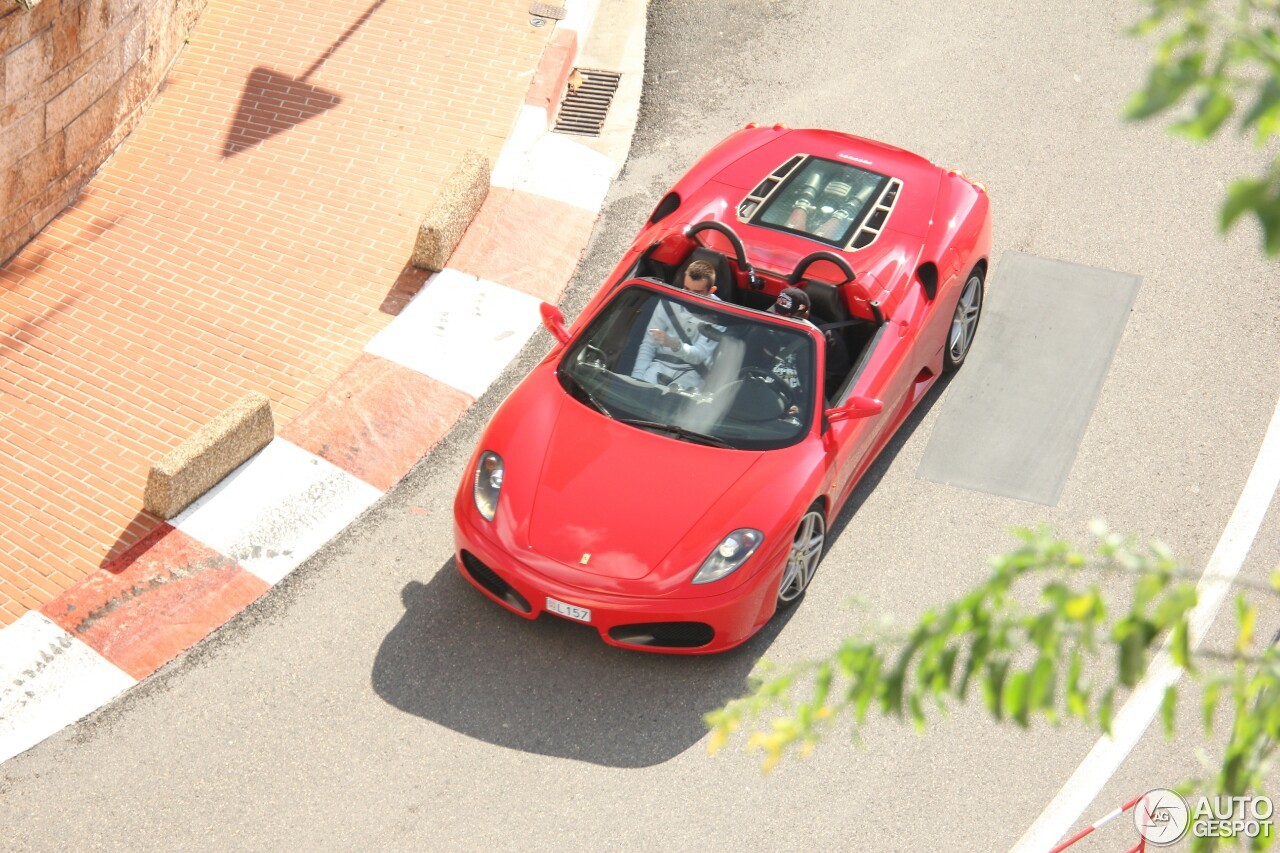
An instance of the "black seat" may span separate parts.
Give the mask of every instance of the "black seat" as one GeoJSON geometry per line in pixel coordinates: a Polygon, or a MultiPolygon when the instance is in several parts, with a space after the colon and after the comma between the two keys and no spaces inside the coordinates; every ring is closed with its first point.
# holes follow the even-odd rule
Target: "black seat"
{"type": "Polygon", "coordinates": [[[738,303],[737,283],[727,256],[715,250],[697,246],[679,267],[672,282],[678,287],[682,287],[687,267],[696,260],[703,260],[710,264],[715,272],[716,295],[725,302],[738,303]]]}
{"type": "Polygon", "coordinates": [[[826,346],[826,367],[824,373],[824,393],[829,402],[852,368],[852,361],[848,339],[852,327],[863,323],[850,313],[838,286],[824,282],[809,280],[802,283],[810,298],[811,306],[811,321],[822,331],[826,346]]]}
{"type": "Polygon", "coordinates": [[[838,323],[853,319],[843,299],[838,286],[824,282],[807,280],[802,282],[801,286],[810,297],[812,322],[820,327],[826,324],[838,323]]]}

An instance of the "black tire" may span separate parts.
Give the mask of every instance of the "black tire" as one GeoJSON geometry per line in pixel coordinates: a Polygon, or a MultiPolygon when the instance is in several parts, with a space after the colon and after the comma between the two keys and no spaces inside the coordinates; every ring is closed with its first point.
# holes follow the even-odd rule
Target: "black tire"
{"type": "Polygon", "coordinates": [[[957,299],[944,348],[944,372],[952,372],[958,370],[963,364],[970,350],[980,322],[981,313],[985,298],[985,288],[982,274],[974,270],[966,281],[957,299]]]}

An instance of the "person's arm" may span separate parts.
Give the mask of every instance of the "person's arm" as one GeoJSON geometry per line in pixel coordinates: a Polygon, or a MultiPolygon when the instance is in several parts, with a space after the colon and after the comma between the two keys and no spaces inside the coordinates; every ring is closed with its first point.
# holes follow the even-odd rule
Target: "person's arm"
{"type": "Polygon", "coordinates": [[[689,344],[681,343],[676,352],[676,356],[687,363],[694,365],[708,365],[718,342],[698,332],[689,344]]]}
{"type": "Polygon", "coordinates": [[[638,350],[636,360],[631,374],[632,378],[643,380],[645,373],[649,368],[657,352],[658,346],[650,330],[659,328],[659,309],[655,308],[646,325],[646,330],[638,350]]]}

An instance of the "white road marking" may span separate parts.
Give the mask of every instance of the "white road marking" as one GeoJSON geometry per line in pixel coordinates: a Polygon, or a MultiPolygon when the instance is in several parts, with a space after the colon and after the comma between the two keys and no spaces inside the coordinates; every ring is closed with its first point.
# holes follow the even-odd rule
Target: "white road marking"
{"type": "Polygon", "coordinates": [[[564,0],[565,17],[556,24],[557,31],[567,29],[575,30],[581,38],[591,30],[591,26],[599,4],[597,0],[564,0]]]}
{"type": "Polygon", "coordinates": [[[0,763],[30,748],[52,734],[93,711],[136,683],[134,679],[37,611],[30,611],[0,632],[0,763]]]}
{"type": "Polygon", "coordinates": [[[503,187],[511,187],[522,180],[525,170],[529,168],[530,153],[538,140],[548,131],[549,119],[546,109],[525,104],[521,107],[514,122],[512,130],[502,148],[491,172],[491,185],[503,187]]]}
{"type": "MultiPolygon", "coordinates": [[[[1146,730],[1160,707],[1166,687],[1178,680],[1182,671],[1173,664],[1166,643],[1113,721],[1112,736],[1101,738],[1046,808],[1012,849],[1012,853],[1042,853],[1063,837],[1112,776],[1146,730]]],[[[1198,602],[1190,615],[1190,642],[1193,649],[1201,644],[1243,563],[1280,484],[1280,406],[1278,402],[1254,465],[1237,504],[1197,586],[1198,602]]]]}
{"type": "Polygon", "coordinates": [[[519,115],[512,135],[500,154],[491,176],[491,185],[525,192],[558,201],[596,213],[600,211],[613,179],[620,167],[609,157],[564,135],[546,132],[546,110],[525,105],[519,115]]]}
{"type": "Polygon", "coordinates": [[[268,583],[275,584],[338,533],[381,496],[382,492],[329,462],[278,437],[173,520],[172,525],[228,557],[268,583]]]}
{"type": "Polygon", "coordinates": [[[433,276],[401,313],[366,345],[365,351],[424,374],[479,398],[515,357],[541,323],[538,298],[449,268],[433,276]]]}

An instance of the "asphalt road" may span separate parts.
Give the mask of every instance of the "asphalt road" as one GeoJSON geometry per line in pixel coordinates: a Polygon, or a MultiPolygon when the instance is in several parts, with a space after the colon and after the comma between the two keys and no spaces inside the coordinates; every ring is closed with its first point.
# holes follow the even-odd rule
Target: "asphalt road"
{"type": "MultiPolygon", "coordinates": [[[[897,721],[871,721],[856,744],[834,737],[806,761],[789,761],[767,777],[739,744],[708,758],[700,715],[738,694],[762,657],[781,663],[819,654],[887,612],[906,620],[984,577],[986,557],[1010,546],[1008,527],[1046,521],[1081,539],[1090,518],[1164,540],[1193,567],[1204,566],[1238,498],[1280,391],[1280,283],[1250,224],[1222,240],[1215,231],[1217,203],[1229,178],[1259,167],[1259,154],[1235,139],[1201,148],[1119,119],[1120,106],[1144,78],[1148,47],[1122,34],[1133,21],[1128,4],[986,3],[698,0],[653,0],[646,91],[631,159],[613,191],[565,307],[575,316],[666,187],[709,145],[749,120],[832,127],[896,143],[987,182],[996,226],[990,300],[1000,299],[1000,257],[1014,251],[1140,275],[1143,283],[1059,504],[1046,507],[931,483],[914,475],[949,389],[932,393],[860,487],[804,604],[742,649],[710,660],[645,656],[606,648],[588,631],[562,621],[523,622],[490,605],[460,581],[451,565],[450,500],[467,455],[495,405],[551,343],[544,333],[436,452],[356,525],[206,643],[99,713],[0,767],[0,821],[8,849],[506,848],[1002,850],[1014,843],[1093,745],[1096,733],[1078,724],[1022,730],[994,725],[977,709],[957,708],[922,737],[897,721]]],[[[1086,823],[1132,795],[1196,772],[1196,719],[1186,711],[1179,740],[1149,733],[1083,818],[1086,823]]],[[[1257,584],[1280,559],[1280,514],[1273,506],[1240,578],[1257,584]]],[[[1131,828],[1103,837],[1108,850],[1135,843],[1131,828]]],[[[1224,643],[1226,613],[1209,640],[1224,643]]],[[[1273,606],[1262,624],[1280,626],[1273,606]]]]}

